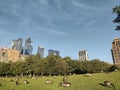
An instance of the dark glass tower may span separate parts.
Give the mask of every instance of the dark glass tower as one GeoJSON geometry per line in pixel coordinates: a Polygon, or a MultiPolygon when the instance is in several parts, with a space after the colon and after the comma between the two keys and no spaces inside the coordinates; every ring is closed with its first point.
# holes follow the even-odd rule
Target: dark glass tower
{"type": "Polygon", "coordinates": [[[59,51],[50,49],[49,51],[48,49],[48,56],[51,55],[53,55],[60,56],[60,52],[59,51]]]}
{"type": "Polygon", "coordinates": [[[31,38],[30,37],[25,40],[25,41],[24,54],[27,55],[32,55],[32,52],[33,50],[31,38]]]}

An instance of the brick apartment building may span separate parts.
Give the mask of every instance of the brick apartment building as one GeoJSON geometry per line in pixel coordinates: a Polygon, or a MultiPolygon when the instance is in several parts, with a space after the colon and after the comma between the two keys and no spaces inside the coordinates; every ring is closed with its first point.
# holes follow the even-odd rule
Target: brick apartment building
{"type": "Polygon", "coordinates": [[[12,62],[16,62],[20,60],[20,52],[17,50],[12,49],[8,48],[0,48],[0,62],[7,62],[11,61],[12,62]]]}
{"type": "Polygon", "coordinates": [[[117,39],[114,39],[112,43],[112,47],[111,51],[112,53],[113,63],[117,65],[120,65],[120,38],[115,38],[117,39]]]}

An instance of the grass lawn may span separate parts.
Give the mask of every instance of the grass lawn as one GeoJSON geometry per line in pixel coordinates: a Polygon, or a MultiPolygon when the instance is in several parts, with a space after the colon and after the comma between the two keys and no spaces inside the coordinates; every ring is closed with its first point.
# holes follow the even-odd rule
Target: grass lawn
{"type": "Polygon", "coordinates": [[[6,78],[5,76],[5,78],[1,77],[0,79],[0,83],[3,85],[0,86],[0,90],[116,90],[113,87],[106,87],[99,84],[99,83],[103,83],[105,80],[109,80],[110,81],[115,85],[116,89],[117,90],[120,90],[120,73],[119,71],[117,72],[113,72],[108,74],[102,73],[96,73],[94,74],[90,77],[85,76],[84,74],[78,75],[74,75],[68,76],[68,78],[67,82],[70,82],[71,84],[71,86],[69,87],[61,87],[63,86],[58,87],[59,83],[62,82],[63,76],[59,76],[55,77],[51,76],[52,77],[38,77],[35,79],[30,78],[26,77],[20,77],[19,80],[20,85],[16,86],[15,83],[15,81],[12,82],[9,80],[14,79],[14,81],[16,77],[13,77],[9,78],[11,77],[6,78]],[[53,80],[53,83],[51,84],[45,84],[46,79],[47,80],[53,80]],[[31,83],[27,84],[23,83],[23,80],[26,79],[31,83]]]}

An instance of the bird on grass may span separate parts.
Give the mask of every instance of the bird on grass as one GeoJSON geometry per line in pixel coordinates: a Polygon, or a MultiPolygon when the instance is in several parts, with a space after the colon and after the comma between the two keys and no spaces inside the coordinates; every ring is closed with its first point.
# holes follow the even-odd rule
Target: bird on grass
{"type": "Polygon", "coordinates": [[[111,88],[112,86],[115,90],[116,89],[114,84],[109,81],[104,81],[103,83],[99,83],[100,85],[111,88]]]}
{"type": "Polygon", "coordinates": [[[107,87],[111,87],[111,86],[115,88],[114,84],[109,81],[104,81],[104,85],[107,87]]]}
{"type": "Polygon", "coordinates": [[[60,86],[67,87],[71,86],[71,83],[67,82],[63,82],[59,84],[58,87],[60,86]]]}

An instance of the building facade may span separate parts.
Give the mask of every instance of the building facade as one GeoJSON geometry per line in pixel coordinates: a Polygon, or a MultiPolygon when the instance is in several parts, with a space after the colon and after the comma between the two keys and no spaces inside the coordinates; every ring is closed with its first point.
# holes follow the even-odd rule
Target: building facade
{"type": "Polygon", "coordinates": [[[38,53],[41,57],[42,59],[44,56],[44,48],[42,46],[38,46],[38,48],[37,55],[38,53]]]}
{"type": "Polygon", "coordinates": [[[79,54],[79,60],[88,60],[88,54],[86,50],[80,50],[78,54],[79,54]]]}
{"type": "Polygon", "coordinates": [[[21,38],[16,39],[18,40],[13,40],[12,43],[12,49],[17,50],[22,54],[23,52],[23,46],[22,48],[23,39],[21,38]]]}
{"type": "Polygon", "coordinates": [[[60,56],[60,52],[56,50],[51,49],[49,50],[48,51],[48,56],[51,55],[60,56]]]}
{"type": "Polygon", "coordinates": [[[11,61],[12,62],[16,62],[20,60],[20,52],[18,50],[7,48],[0,48],[0,62],[7,62],[11,61]]]}
{"type": "Polygon", "coordinates": [[[22,51],[24,51],[24,55],[32,55],[32,52],[33,50],[31,38],[30,37],[26,39],[25,42],[24,50],[22,51]]]}
{"type": "Polygon", "coordinates": [[[112,45],[111,54],[112,52],[113,63],[117,65],[120,65],[120,38],[117,38],[113,40],[112,45]]]}

